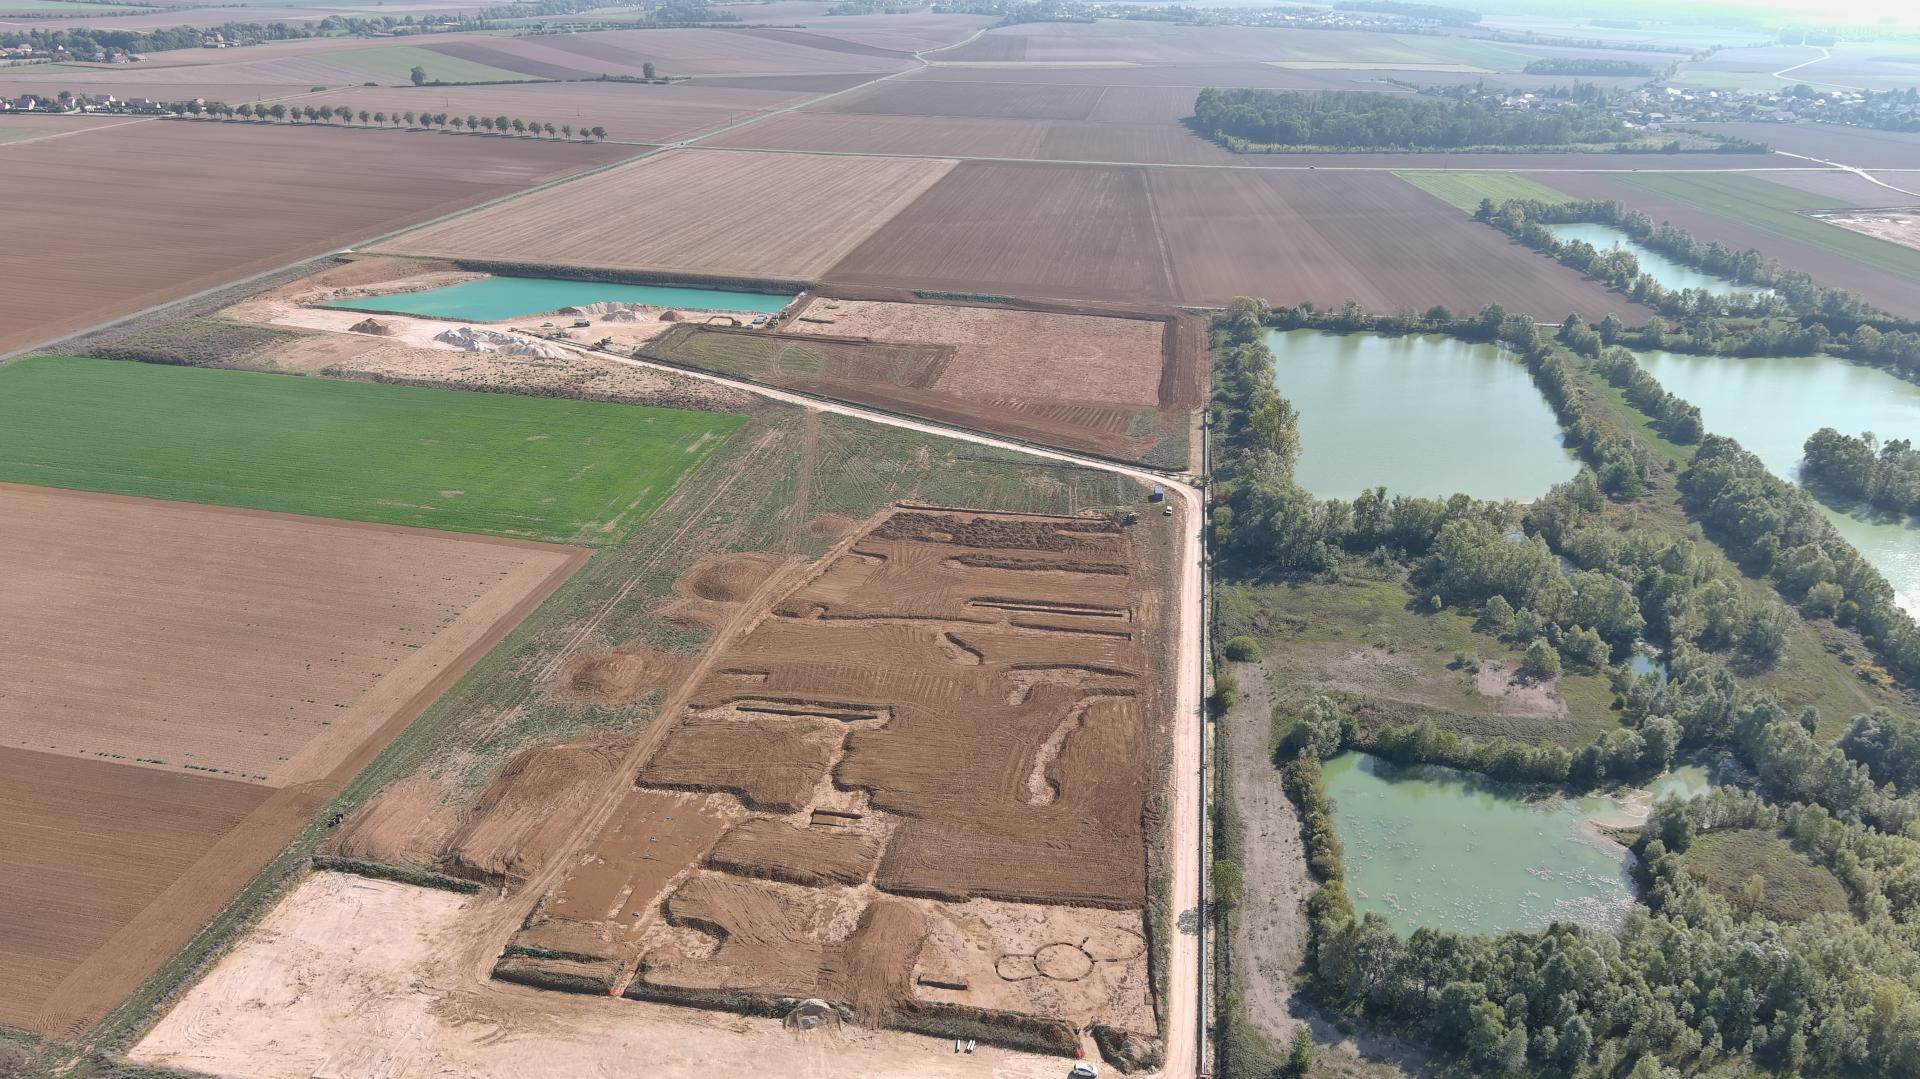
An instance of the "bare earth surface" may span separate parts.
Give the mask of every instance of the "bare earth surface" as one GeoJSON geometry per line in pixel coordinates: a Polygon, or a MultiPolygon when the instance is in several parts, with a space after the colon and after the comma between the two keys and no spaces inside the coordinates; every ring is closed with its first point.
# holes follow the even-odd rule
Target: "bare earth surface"
{"type": "Polygon", "coordinates": [[[898,342],[921,342],[950,345],[957,349],[933,389],[980,396],[1013,395],[1151,406],[1158,405],[1164,329],[1158,321],[955,306],[821,299],[806,308],[807,320],[790,322],[786,330],[796,334],[823,333],[898,342]]]}
{"type": "Polygon", "coordinates": [[[952,161],[809,156],[684,150],[657,156],[547,191],[397,237],[378,248],[388,253],[682,272],[701,275],[810,279],[824,271],[947,174],[952,161]]]}
{"type": "MultiPolygon", "coordinates": [[[[700,1004],[723,992],[763,999],[816,996],[852,1002],[870,1024],[908,1026],[930,1004],[1019,1011],[1079,1027],[1091,1019],[1154,1036],[1146,979],[1144,810],[1160,691],[1142,674],[1162,644],[1163,596],[1127,533],[1108,519],[938,513],[899,509],[774,605],[740,642],[703,661],[686,706],[637,775],[638,786],[514,939],[495,976],[635,999],[700,1004]],[[660,790],[704,795],[663,801],[660,790]]],[[[697,569],[688,591],[723,609],[753,596],[758,560],[725,559],[697,569]]]]}
{"type": "Polygon", "coordinates": [[[12,924],[0,939],[0,1022],[63,1035],[79,1031],[127,994],[186,939],[401,728],[581,564],[584,553],[545,545],[9,485],[0,487],[0,583],[15,632],[0,639],[0,666],[11,672],[0,704],[10,797],[1,797],[0,908],[12,924]],[[36,796],[35,787],[63,774],[72,779],[36,796]]]}
{"type": "Polygon", "coordinates": [[[473,978],[472,935],[463,927],[494,900],[321,872],[303,882],[132,1051],[135,1061],[262,1079],[307,1079],[320,1075],[510,1075],[558,1079],[643,1073],[665,1079],[710,1079],[717,1061],[751,1061],[755,1074],[827,1079],[894,1079],[907,1074],[935,1079],[1054,1079],[1064,1071],[1061,1060],[980,1047],[973,1056],[955,1055],[949,1042],[851,1027],[804,1034],[786,1030],[779,1022],[640,1002],[565,994],[473,978]]]}
{"type": "Polygon", "coordinates": [[[1838,226],[1912,248],[1920,249],[1920,208],[1906,208],[1841,214],[1822,214],[1821,219],[1838,226]]]}

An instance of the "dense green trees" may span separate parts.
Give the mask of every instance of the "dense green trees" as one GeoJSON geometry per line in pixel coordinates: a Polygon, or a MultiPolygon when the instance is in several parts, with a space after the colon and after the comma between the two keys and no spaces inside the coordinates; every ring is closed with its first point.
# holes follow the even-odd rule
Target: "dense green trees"
{"type": "Polygon", "coordinates": [[[1824,583],[1839,587],[1840,598],[1835,602],[1831,588],[1818,600],[1821,607],[1833,607],[1835,620],[1858,629],[1886,666],[1908,680],[1920,678],[1920,628],[1895,604],[1893,590],[1881,574],[1835,533],[1807,492],[1774,476],[1759,459],[1730,439],[1709,435],[1704,439],[1689,468],[1680,475],[1680,490],[1689,512],[1753,572],[1769,575],[1787,597],[1813,599],[1813,588],[1824,583]]]}
{"type": "Polygon", "coordinates": [[[1858,437],[1844,435],[1832,428],[1822,428],[1805,442],[1804,476],[1815,483],[1849,498],[1866,501],[1877,507],[1908,515],[1920,514],[1920,452],[1913,449],[1910,440],[1900,439],[1883,442],[1869,431],[1858,437]]]}
{"type": "Polygon", "coordinates": [[[1202,132],[1239,150],[1282,148],[1361,149],[1456,149],[1474,147],[1559,147],[1577,144],[1620,144],[1639,137],[1613,117],[1599,100],[1568,100],[1558,109],[1509,110],[1503,107],[1499,95],[1460,86],[1444,92],[1401,94],[1358,92],[1319,93],[1279,90],[1209,88],[1201,90],[1194,105],[1195,123],[1202,132]]]}
{"type": "Polygon", "coordinates": [[[1538,59],[1527,64],[1523,70],[1528,75],[1543,75],[1609,77],[1635,77],[1650,78],[1660,73],[1652,65],[1635,61],[1595,57],[1557,56],[1538,59]]]}

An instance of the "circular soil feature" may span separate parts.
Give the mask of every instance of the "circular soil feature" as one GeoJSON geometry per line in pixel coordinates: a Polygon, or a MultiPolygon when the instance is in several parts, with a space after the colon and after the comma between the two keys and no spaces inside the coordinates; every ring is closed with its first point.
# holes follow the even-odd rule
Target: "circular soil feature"
{"type": "Polygon", "coordinates": [[[773,569],[778,560],[752,554],[716,556],[704,559],[688,570],[681,582],[686,594],[712,602],[735,603],[747,600],[773,569]]]}
{"type": "Polygon", "coordinates": [[[1035,955],[1035,966],[1042,976],[1054,981],[1077,981],[1090,974],[1094,964],[1092,958],[1077,945],[1065,943],[1054,943],[1042,947],[1035,955]]]}
{"type": "Polygon", "coordinates": [[[641,649],[594,652],[571,661],[562,677],[561,685],[568,694],[600,700],[620,700],[629,699],[669,682],[677,672],[674,659],[641,649]]]}

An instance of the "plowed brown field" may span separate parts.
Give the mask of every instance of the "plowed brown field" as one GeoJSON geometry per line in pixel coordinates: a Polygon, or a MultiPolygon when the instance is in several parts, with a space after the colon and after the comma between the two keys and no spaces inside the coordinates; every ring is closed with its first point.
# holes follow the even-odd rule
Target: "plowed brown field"
{"type": "Polygon", "coordinates": [[[585,856],[538,907],[495,968],[500,977],[556,988],[722,1008],[809,995],[850,1002],[868,1021],[933,1032],[959,1020],[1065,1052],[1073,1028],[1092,1016],[1151,1036],[1154,1028],[1145,973],[1146,840],[1161,690],[1150,670],[1163,649],[1163,594],[1127,529],[1107,517],[1054,518],[898,508],[713,658],[637,779],[641,788],[592,841],[585,856]]]}
{"type": "Polygon", "coordinates": [[[10,633],[0,640],[0,667],[11,673],[0,701],[0,838],[0,1013],[0,1021],[58,1035],[75,1034],[123,997],[179,946],[424,706],[579,566],[584,552],[544,545],[0,484],[0,593],[7,595],[10,633]]]}
{"type": "Polygon", "coordinates": [[[962,163],[919,199],[830,269],[827,281],[1052,298],[1150,301],[1174,298],[1144,170],[1050,165],[962,163]]]}
{"type": "Polygon", "coordinates": [[[40,343],[127,314],[632,153],[631,147],[474,138],[421,138],[402,133],[153,121],[10,146],[0,151],[0,188],[12,192],[60,192],[59,198],[40,200],[36,212],[9,214],[7,242],[0,249],[0,353],[40,343]]]}
{"type": "Polygon", "coordinates": [[[1096,300],[1223,305],[1237,295],[1257,295],[1277,303],[1338,304],[1351,297],[1377,310],[1440,303],[1465,312],[1493,303],[1555,321],[1571,311],[1596,320],[1611,311],[1637,322],[1652,314],[1566,268],[1542,260],[1385,172],[1182,169],[965,162],[828,272],[828,282],[1096,300]]]}
{"type": "Polygon", "coordinates": [[[677,150],[400,236],[379,247],[383,252],[761,278],[808,279],[819,274],[915,200],[953,167],[951,161],[874,159],[677,150]]]}
{"type": "Polygon", "coordinates": [[[1150,186],[1178,296],[1183,302],[1223,304],[1237,295],[1256,295],[1282,304],[1308,300],[1331,306],[1353,297],[1373,310],[1441,304],[1461,313],[1492,303],[1556,322],[1572,311],[1593,320],[1612,312],[1635,324],[1653,314],[1572,270],[1542,258],[1387,173],[1253,172],[1210,170],[1153,170],[1150,186]]]}

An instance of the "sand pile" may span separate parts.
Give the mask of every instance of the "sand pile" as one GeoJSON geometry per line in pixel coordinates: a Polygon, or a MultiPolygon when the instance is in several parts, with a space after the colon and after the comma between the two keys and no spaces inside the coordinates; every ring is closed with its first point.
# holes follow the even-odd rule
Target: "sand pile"
{"type": "Polygon", "coordinates": [[[391,326],[371,318],[368,318],[349,327],[349,332],[379,336],[392,336],[395,332],[391,326]]]}
{"type": "Polygon", "coordinates": [[[563,348],[496,331],[467,326],[462,326],[436,334],[434,340],[469,352],[483,352],[521,357],[565,359],[572,355],[563,348]]]}

